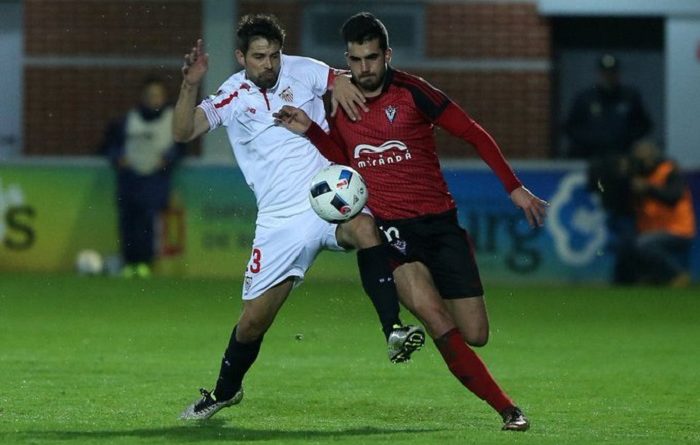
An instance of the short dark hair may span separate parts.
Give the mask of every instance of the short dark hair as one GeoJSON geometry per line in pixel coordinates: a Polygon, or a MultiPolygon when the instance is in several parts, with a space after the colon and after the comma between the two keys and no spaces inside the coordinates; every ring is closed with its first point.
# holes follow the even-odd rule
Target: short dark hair
{"type": "Polygon", "coordinates": [[[254,38],[259,37],[265,38],[269,41],[274,41],[279,43],[281,48],[284,44],[285,32],[275,15],[267,14],[249,14],[242,17],[239,22],[236,34],[237,36],[237,48],[245,54],[249,47],[250,43],[254,38]]]}
{"type": "Polygon", "coordinates": [[[361,44],[370,40],[379,39],[380,48],[385,51],[389,48],[389,41],[387,29],[382,22],[369,12],[361,12],[349,18],[341,27],[341,34],[346,44],[352,42],[361,44]]]}

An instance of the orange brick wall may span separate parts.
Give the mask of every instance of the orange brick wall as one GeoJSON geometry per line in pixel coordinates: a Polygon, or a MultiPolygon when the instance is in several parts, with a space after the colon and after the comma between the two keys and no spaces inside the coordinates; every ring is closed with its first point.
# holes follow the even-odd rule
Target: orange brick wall
{"type": "MultiPolygon", "coordinates": [[[[127,0],[26,0],[25,5],[25,53],[31,57],[61,56],[66,57],[179,57],[196,37],[202,34],[201,22],[202,8],[200,0],[163,0],[159,1],[127,0]]],[[[110,119],[117,117],[137,100],[138,88],[142,76],[156,72],[170,80],[174,100],[180,77],[177,67],[132,66],[126,67],[44,67],[35,65],[25,67],[25,151],[30,154],[93,154],[101,139],[103,128],[110,119]]],[[[550,151],[550,76],[546,70],[487,70],[471,68],[466,63],[465,68],[445,70],[405,68],[422,76],[446,92],[491,132],[510,158],[547,157],[550,151]]],[[[537,15],[535,2],[485,2],[427,2],[425,6],[426,54],[428,61],[522,61],[547,62],[550,58],[550,30],[546,20],[537,15]]],[[[306,0],[240,0],[238,8],[239,13],[263,12],[276,14],[288,31],[286,52],[300,54],[302,15],[306,0]]],[[[474,153],[458,140],[438,132],[440,151],[447,156],[473,157],[474,153]]]]}

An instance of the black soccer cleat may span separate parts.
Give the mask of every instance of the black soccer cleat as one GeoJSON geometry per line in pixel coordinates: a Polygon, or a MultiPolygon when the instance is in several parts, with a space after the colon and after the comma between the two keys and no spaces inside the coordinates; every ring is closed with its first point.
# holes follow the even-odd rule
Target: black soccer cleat
{"type": "Polygon", "coordinates": [[[508,408],[501,413],[503,420],[503,425],[502,430],[507,431],[527,431],[530,427],[530,423],[529,419],[525,416],[520,408],[513,406],[515,407],[508,408]]]}
{"type": "Polygon", "coordinates": [[[421,349],[425,341],[425,332],[421,327],[412,325],[400,326],[396,325],[390,334],[388,340],[388,354],[389,358],[392,363],[402,363],[410,360],[412,353],[421,349]]]}
{"type": "Polygon", "coordinates": [[[213,395],[208,391],[200,387],[200,390],[202,397],[188,406],[180,416],[181,420],[205,420],[211,417],[222,409],[240,403],[243,397],[243,388],[241,387],[234,395],[231,399],[220,401],[215,400],[213,395]]]}

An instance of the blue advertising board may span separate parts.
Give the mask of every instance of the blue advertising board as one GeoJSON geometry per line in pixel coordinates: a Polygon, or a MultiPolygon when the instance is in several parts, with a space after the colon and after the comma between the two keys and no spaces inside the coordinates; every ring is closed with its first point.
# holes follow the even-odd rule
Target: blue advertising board
{"type": "MultiPolygon", "coordinates": [[[[613,261],[611,237],[606,226],[606,216],[598,196],[588,190],[585,169],[567,165],[548,167],[544,165],[519,169],[518,176],[528,188],[551,204],[545,226],[534,229],[530,228],[522,212],[514,206],[498,180],[489,169],[472,166],[447,166],[444,171],[449,188],[457,203],[461,223],[471,234],[477,253],[477,259],[483,276],[490,280],[548,282],[608,282],[611,278],[613,261]]],[[[693,173],[687,176],[694,194],[696,215],[700,207],[700,173],[693,173]]],[[[692,261],[694,280],[700,279],[700,246],[695,242],[692,261]]]]}
{"type": "MultiPolygon", "coordinates": [[[[599,197],[588,190],[584,165],[572,162],[515,163],[518,176],[535,194],[551,203],[545,226],[531,229],[520,210],[513,205],[498,179],[481,161],[446,164],[443,169],[448,185],[458,205],[460,222],[471,234],[477,254],[477,260],[485,283],[502,282],[565,283],[610,281],[614,261],[604,213],[599,197]]],[[[77,251],[90,248],[110,257],[117,249],[113,178],[105,162],[80,165],[33,163],[0,166],[0,270],[66,271],[72,269],[77,251]]],[[[239,277],[248,261],[255,225],[255,200],[239,169],[234,166],[183,165],[176,175],[174,195],[179,196],[175,218],[163,218],[168,224],[163,224],[161,245],[177,245],[178,249],[161,256],[157,272],[167,275],[202,277],[239,277]]],[[[314,265],[313,272],[331,279],[356,275],[355,255],[329,253],[314,265]]],[[[700,171],[686,173],[693,194],[696,216],[700,210],[700,171]]],[[[692,252],[693,279],[700,282],[700,242],[696,242],[692,252]]]]}

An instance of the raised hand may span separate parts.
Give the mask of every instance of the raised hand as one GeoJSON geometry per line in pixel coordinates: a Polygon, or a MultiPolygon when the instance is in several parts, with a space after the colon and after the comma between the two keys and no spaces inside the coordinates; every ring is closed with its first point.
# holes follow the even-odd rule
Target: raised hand
{"type": "Polygon", "coordinates": [[[272,115],[275,119],[275,123],[282,126],[295,133],[300,134],[304,134],[309,128],[312,122],[308,115],[302,110],[292,106],[286,105],[272,115]]]}
{"type": "Polygon", "coordinates": [[[183,78],[186,83],[190,85],[199,85],[208,69],[208,54],[204,52],[204,44],[202,39],[198,39],[196,43],[192,48],[190,52],[184,56],[184,63],[182,68],[183,78]]]}
{"type": "Polygon", "coordinates": [[[510,197],[514,204],[523,210],[528,221],[531,227],[542,226],[546,215],[546,209],[549,205],[549,203],[539,198],[533,194],[526,188],[521,186],[511,192],[510,197]]]}

